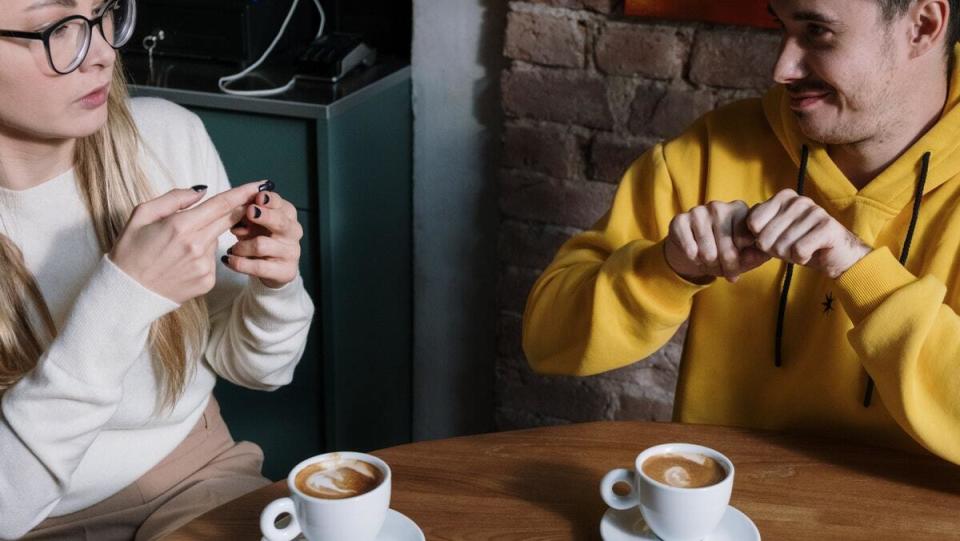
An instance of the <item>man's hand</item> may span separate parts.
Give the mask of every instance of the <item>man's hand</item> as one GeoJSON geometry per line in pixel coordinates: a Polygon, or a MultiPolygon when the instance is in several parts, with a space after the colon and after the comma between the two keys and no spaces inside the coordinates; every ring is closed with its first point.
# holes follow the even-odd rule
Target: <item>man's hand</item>
{"type": "Polygon", "coordinates": [[[756,248],[771,256],[793,263],[817,269],[835,279],[870,252],[871,248],[808,197],[800,196],[792,189],[779,192],[769,200],[754,207],[749,213],[745,223],[756,240],[756,248]]]}
{"type": "Polygon", "coordinates": [[[676,216],[671,222],[665,248],[665,257],[670,267],[681,277],[691,282],[705,284],[717,276],[722,276],[732,283],[742,274],[759,266],[769,260],[770,256],[753,247],[754,238],[747,228],[745,222],[749,209],[743,201],[725,202],[713,201],[676,216]]]}

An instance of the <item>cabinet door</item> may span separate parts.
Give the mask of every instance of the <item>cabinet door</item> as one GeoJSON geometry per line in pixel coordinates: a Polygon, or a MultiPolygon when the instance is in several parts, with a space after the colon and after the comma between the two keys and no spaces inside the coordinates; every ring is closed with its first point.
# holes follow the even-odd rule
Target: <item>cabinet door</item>
{"type": "Polygon", "coordinates": [[[301,210],[316,210],[316,161],[315,122],[307,119],[292,118],[192,107],[191,109],[201,117],[221,156],[232,184],[236,185],[262,179],[269,179],[275,182],[279,193],[301,210]]]}
{"type": "MultiPolygon", "coordinates": [[[[192,108],[202,119],[224,163],[228,175],[234,185],[254,180],[269,178],[277,184],[277,193],[295,204],[305,235],[302,241],[301,271],[307,290],[319,308],[315,255],[320,252],[315,245],[317,218],[315,210],[311,210],[314,170],[315,145],[310,134],[314,132],[309,121],[199,108],[192,108]]],[[[251,391],[220,380],[214,392],[221,405],[223,415],[235,439],[252,441],[263,447],[265,458],[263,474],[272,479],[282,479],[293,466],[303,459],[321,452],[323,448],[324,422],[321,379],[321,333],[319,319],[315,319],[304,355],[298,366],[292,383],[274,392],[251,391]]]]}

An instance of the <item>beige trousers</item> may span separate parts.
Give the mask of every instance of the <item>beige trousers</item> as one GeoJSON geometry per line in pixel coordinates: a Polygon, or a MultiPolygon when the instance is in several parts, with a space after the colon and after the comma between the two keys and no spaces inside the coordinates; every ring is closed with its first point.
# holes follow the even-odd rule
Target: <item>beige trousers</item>
{"type": "Polygon", "coordinates": [[[198,422],[182,443],[162,461],[136,481],[109,498],[88,508],[66,515],[45,520],[22,539],[32,541],[121,541],[149,541],[158,539],[207,511],[233,499],[271,483],[260,474],[264,455],[259,447],[251,442],[234,442],[221,416],[218,404],[212,396],[209,404],[198,422]]]}

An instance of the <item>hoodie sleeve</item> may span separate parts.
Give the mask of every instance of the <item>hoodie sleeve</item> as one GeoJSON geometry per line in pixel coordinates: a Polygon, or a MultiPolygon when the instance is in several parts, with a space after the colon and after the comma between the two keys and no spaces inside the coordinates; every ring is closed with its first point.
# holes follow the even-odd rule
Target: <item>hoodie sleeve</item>
{"type": "Polygon", "coordinates": [[[960,316],[945,302],[947,287],[934,276],[917,277],[904,268],[886,247],[873,251],[838,278],[839,298],[855,327],[848,333],[848,340],[860,357],[865,369],[876,383],[876,389],[893,418],[912,438],[932,452],[956,464],[960,464],[960,316]]]}
{"type": "Polygon", "coordinates": [[[0,418],[0,539],[15,539],[25,534],[48,516],[68,490],[74,472],[103,427],[114,415],[122,397],[122,383],[127,372],[146,349],[150,326],[154,320],[177,308],[177,304],[145,288],[114,265],[106,255],[78,297],[57,336],[39,359],[35,368],[3,394],[0,418]]]}
{"type": "MultiPolygon", "coordinates": [[[[219,259],[238,239],[228,231],[218,239],[216,287],[206,295],[211,327],[204,358],[216,374],[233,383],[250,389],[274,390],[291,382],[297,365],[304,351],[315,308],[300,276],[277,290],[268,287],[258,278],[237,273],[220,263],[219,259]]],[[[201,177],[210,184],[212,193],[219,193],[230,189],[230,183],[221,160],[201,121],[195,116],[195,130],[203,153],[201,177]]]]}
{"type": "Polygon", "coordinates": [[[615,369],[647,357],[665,344],[689,316],[694,295],[706,286],[695,285],[679,277],[667,264],[664,254],[664,242],[670,222],[674,216],[697,204],[697,195],[682,196],[667,167],[663,145],[657,145],[633,163],[621,181],[611,208],[595,227],[576,236],[563,245],[555,258],[535,284],[528,299],[523,320],[523,348],[530,365],[538,372],[549,374],[590,375],[615,369]]]}

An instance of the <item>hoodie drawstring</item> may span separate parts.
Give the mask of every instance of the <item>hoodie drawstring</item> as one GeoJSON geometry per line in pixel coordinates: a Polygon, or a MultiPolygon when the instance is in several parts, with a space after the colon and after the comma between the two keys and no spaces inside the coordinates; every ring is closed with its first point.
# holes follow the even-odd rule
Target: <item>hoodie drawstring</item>
{"type": "MultiPolygon", "coordinates": [[[[926,180],[928,173],[931,153],[927,152],[922,155],[921,170],[918,179],[913,199],[913,206],[910,224],[899,259],[900,264],[905,266],[918,220],[926,180]]],[[[793,274],[793,264],[787,264],[780,298],[775,339],[775,367],[782,367],[782,339],[788,296],[793,274]]],[[[808,147],[804,144],[801,148],[801,157],[796,191],[799,195],[803,195],[803,191],[809,153],[808,147]]],[[[868,375],[867,384],[863,402],[863,406],[867,408],[871,405],[874,383],[872,378],[868,375]]]]}
{"type": "MultiPolygon", "coordinates": [[[[792,263],[787,263],[779,304],[775,338],[775,367],[782,367],[782,337],[789,290],[792,281],[794,266],[792,263]]],[[[804,192],[804,185],[809,154],[809,150],[806,144],[801,147],[801,156],[796,190],[797,194],[802,196],[804,192]]]]}
{"type": "MultiPolygon", "coordinates": [[[[927,152],[922,155],[921,170],[918,179],[913,200],[913,208],[909,227],[899,259],[900,264],[905,266],[909,253],[910,248],[917,223],[926,180],[928,172],[931,153],[927,152]]],[[[867,409],[871,403],[874,386],[874,381],[868,374],[866,389],[863,404],[867,409]]]]}

